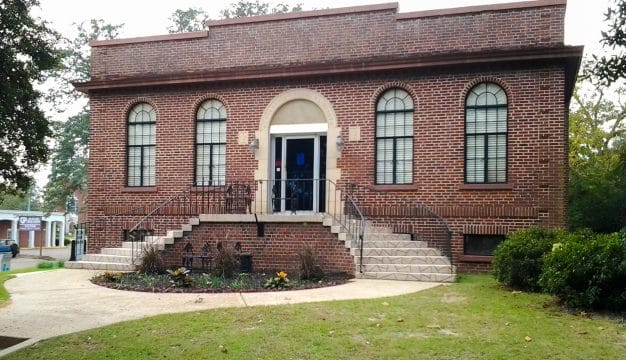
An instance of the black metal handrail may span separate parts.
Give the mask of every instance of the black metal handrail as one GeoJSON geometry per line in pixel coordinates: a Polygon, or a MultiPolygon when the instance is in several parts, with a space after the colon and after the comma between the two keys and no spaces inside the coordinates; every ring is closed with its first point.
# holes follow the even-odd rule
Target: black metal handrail
{"type": "Polygon", "coordinates": [[[419,236],[431,246],[437,248],[450,259],[451,268],[454,266],[451,241],[452,231],[444,218],[425,205],[416,200],[402,196],[390,191],[381,192],[360,184],[348,183],[347,187],[355,200],[366,199],[369,205],[360,207],[371,224],[390,228],[395,232],[408,232],[419,236]]]}

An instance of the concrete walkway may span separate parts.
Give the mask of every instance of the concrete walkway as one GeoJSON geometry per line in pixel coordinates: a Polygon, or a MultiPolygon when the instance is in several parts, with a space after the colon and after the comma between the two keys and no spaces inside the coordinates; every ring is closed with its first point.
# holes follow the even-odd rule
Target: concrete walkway
{"type": "Polygon", "coordinates": [[[15,278],[6,282],[5,286],[11,295],[10,304],[0,308],[0,335],[30,339],[0,352],[0,358],[4,355],[44,339],[124,321],[160,314],[203,310],[215,308],[289,304],[310,302],[385,297],[411,293],[439,286],[439,283],[430,283],[357,279],[342,285],[317,289],[254,293],[194,294],[150,293],[124,291],[105,288],[93,284],[88,280],[99,271],[62,269],[51,271],[20,274],[15,278]]]}

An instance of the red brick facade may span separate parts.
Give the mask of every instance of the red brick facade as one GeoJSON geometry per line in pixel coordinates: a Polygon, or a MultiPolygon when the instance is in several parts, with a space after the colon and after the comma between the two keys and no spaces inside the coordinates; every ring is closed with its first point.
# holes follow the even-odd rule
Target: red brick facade
{"type": "MultiPolygon", "coordinates": [[[[209,23],[208,33],[93,43],[92,80],[76,87],[89,93],[91,105],[88,218],[92,219],[165,199],[193,183],[195,120],[197,106],[205,99],[218,98],[227,106],[227,181],[254,179],[257,162],[247,146],[238,142],[238,132],[245,131],[254,134],[270,101],[290,89],[309,89],[329,100],[346,143],[337,161],[341,183],[357,183],[371,190],[360,195],[358,204],[374,214],[388,196],[425,205],[445,219],[452,231],[452,251],[455,264],[463,271],[484,270],[485,264],[463,256],[463,234],[503,234],[528,225],[565,226],[567,170],[567,108],[582,49],[563,45],[564,0],[545,0],[447,11],[398,14],[394,4],[262,17],[251,20],[228,20],[209,23]],[[508,96],[508,181],[504,184],[464,184],[465,131],[465,98],[471,86],[487,81],[499,84],[508,96]],[[413,185],[374,186],[375,158],[375,104],[380,93],[389,87],[401,87],[410,93],[414,101],[413,185]],[[156,110],[156,187],[126,188],[126,143],[127,111],[138,102],[149,102],[156,110]],[[348,128],[359,127],[359,138],[348,140],[348,128]]],[[[139,218],[110,220],[107,234],[90,236],[90,252],[122,242],[122,229],[128,229],[139,218]]],[[[348,264],[343,248],[321,253],[338,261],[327,266],[339,270],[348,264]]],[[[223,226],[202,224],[186,237],[197,244],[211,233],[209,229],[223,226]]],[[[305,239],[299,237],[293,245],[283,229],[275,229],[280,235],[271,247],[296,248],[305,239]]],[[[246,223],[238,230],[256,252],[262,242],[246,223]]],[[[318,225],[306,229],[317,242],[331,240],[318,225]]],[[[183,217],[157,220],[172,226],[187,222],[183,217]]],[[[254,255],[264,267],[273,268],[266,257],[254,255]]],[[[279,256],[277,265],[292,266],[292,261],[279,256]]],[[[179,242],[168,252],[179,254],[179,242]]],[[[157,232],[165,233],[166,226],[155,226],[157,232]]]]}

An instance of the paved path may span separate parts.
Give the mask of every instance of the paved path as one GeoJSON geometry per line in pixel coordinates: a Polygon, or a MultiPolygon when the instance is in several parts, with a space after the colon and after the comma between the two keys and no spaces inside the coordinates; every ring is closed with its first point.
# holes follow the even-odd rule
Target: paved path
{"type": "MultiPolygon", "coordinates": [[[[39,259],[40,249],[38,248],[22,248],[16,258],[12,258],[10,268],[13,270],[34,267],[36,267],[38,263],[50,260],[39,259]]],[[[70,247],[61,247],[59,248],[45,248],[41,249],[42,255],[59,260],[68,261],[70,256],[70,247]]]]}
{"type": "Polygon", "coordinates": [[[22,337],[30,339],[0,352],[0,357],[8,353],[32,344],[43,339],[102,326],[118,322],[160,314],[193,311],[225,307],[235,307],[288,304],[321,301],[376,298],[411,293],[435,287],[441,284],[430,283],[357,279],[338,286],[305,290],[253,293],[195,294],[150,293],[134,292],[109,289],[92,284],[89,280],[98,271],[61,269],[61,270],[20,274],[15,278],[6,282],[5,286],[11,295],[10,303],[4,307],[0,307],[0,336],[22,337]]]}

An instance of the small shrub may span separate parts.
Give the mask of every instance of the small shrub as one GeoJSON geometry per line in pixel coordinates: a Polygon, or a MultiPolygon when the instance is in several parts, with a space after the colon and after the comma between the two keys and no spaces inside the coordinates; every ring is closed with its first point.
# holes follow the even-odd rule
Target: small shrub
{"type": "Polygon", "coordinates": [[[64,261],[60,260],[62,261],[58,261],[57,263],[57,267],[60,268],[64,268],[64,261]]]}
{"type": "Polygon", "coordinates": [[[288,287],[289,281],[287,277],[287,273],[283,272],[285,271],[281,271],[276,273],[277,276],[271,278],[267,280],[264,286],[266,288],[283,288],[288,287]]]}
{"type": "Polygon", "coordinates": [[[230,288],[233,290],[239,290],[248,288],[249,278],[249,274],[245,273],[239,273],[230,283],[230,288]]]}
{"type": "Polygon", "coordinates": [[[589,309],[603,309],[619,311],[626,309],[626,230],[619,233],[607,235],[599,234],[595,235],[589,232],[573,234],[562,244],[546,255],[544,269],[540,282],[546,291],[558,297],[566,306],[589,309]]]}
{"type": "Polygon", "coordinates": [[[145,274],[161,274],[165,273],[165,266],[160,254],[159,250],[154,246],[146,246],[144,249],[143,256],[139,265],[138,272],[145,274]]]}
{"type": "Polygon", "coordinates": [[[214,264],[212,272],[213,275],[218,276],[225,278],[231,278],[238,272],[239,268],[239,257],[235,250],[228,247],[222,247],[218,252],[214,260],[214,264]]]}
{"type": "Polygon", "coordinates": [[[54,262],[44,261],[46,262],[41,262],[37,264],[37,268],[42,269],[53,269],[55,265],[55,263],[54,262]]]}
{"type": "Polygon", "coordinates": [[[191,271],[183,267],[181,267],[175,270],[166,270],[170,277],[170,283],[175,287],[190,287],[193,283],[193,279],[189,275],[191,271]]]}
{"type": "Polygon", "coordinates": [[[314,249],[310,246],[306,246],[298,252],[298,256],[300,264],[300,271],[299,275],[301,280],[318,280],[323,278],[323,272],[321,268],[318,264],[317,256],[314,249]]]}
{"type": "Polygon", "coordinates": [[[529,291],[540,291],[539,278],[543,269],[543,256],[552,250],[553,244],[556,243],[565,236],[563,231],[559,230],[552,230],[536,227],[532,227],[527,229],[519,230],[509,235],[495,250],[492,264],[495,277],[500,282],[511,287],[529,291]]]}
{"type": "Polygon", "coordinates": [[[102,276],[103,280],[105,280],[107,282],[112,282],[116,283],[121,281],[124,275],[124,274],[120,272],[116,272],[106,271],[102,276]]]}

